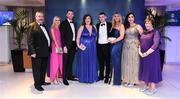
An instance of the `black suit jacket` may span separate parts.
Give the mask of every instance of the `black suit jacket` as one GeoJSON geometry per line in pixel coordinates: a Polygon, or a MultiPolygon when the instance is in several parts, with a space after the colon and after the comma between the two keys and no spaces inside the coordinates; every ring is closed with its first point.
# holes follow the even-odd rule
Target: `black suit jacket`
{"type": "MultiPolygon", "coordinates": [[[[47,57],[50,55],[51,49],[51,45],[49,48],[48,45],[48,41],[45,36],[41,28],[40,29],[40,25],[36,22],[34,22],[29,25],[28,34],[28,53],[29,55],[36,54],[36,57],[47,57]]],[[[50,36],[49,36],[50,42],[51,44],[51,40],[50,36]]],[[[46,30],[48,33],[47,29],[46,30]]],[[[49,33],[47,34],[49,35],[49,33]]]]}
{"type": "MultiPolygon", "coordinates": [[[[107,38],[108,36],[108,35],[111,31],[112,24],[110,22],[106,22],[107,26],[106,24],[107,30],[107,38]]],[[[97,42],[98,44],[99,36],[99,31],[100,23],[98,23],[97,25],[96,23],[97,33],[97,42]]]]}
{"type": "MultiPolygon", "coordinates": [[[[61,37],[62,43],[63,48],[65,45],[69,50],[71,47],[71,45],[73,37],[73,32],[71,28],[70,23],[69,24],[68,20],[66,20],[62,22],[60,26],[61,37]]],[[[77,33],[76,22],[75,24],[74,22],[75,32],[75,39],[76,41],[77,33]]]]}

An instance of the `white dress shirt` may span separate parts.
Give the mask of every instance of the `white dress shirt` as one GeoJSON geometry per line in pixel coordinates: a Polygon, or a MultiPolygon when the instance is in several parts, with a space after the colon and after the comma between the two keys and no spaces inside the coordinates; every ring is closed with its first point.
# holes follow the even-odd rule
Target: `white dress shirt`
{"type": "Polygon", "coordinates": [[[106,22],[104,23],[100,23],[99,29],[99,33],[98,44],[107,44],[108,43],[107,34],[107,23],[106,22]],[[102,25],[103,24],[105,25],[102,25]]]}
{"type": "Polygon", "coordinates": [[[67,19],[70,24],[73,34],[73,38],[72,41],[75,41],[75,28],[74,23],[71,23],[69,19],[67,19]]]}

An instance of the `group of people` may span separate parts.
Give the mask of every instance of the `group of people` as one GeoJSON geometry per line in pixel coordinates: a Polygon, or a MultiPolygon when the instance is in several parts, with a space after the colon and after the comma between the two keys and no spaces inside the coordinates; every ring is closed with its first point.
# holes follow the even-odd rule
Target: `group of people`
{"type": "Polygon", "coordinates": [[[50,55],[50,79],[54,84],[60,82],[58,78],[62,77],[63,82],[65,85],[69,85],[68,80],[78,81],[82,83],[93,83],[99,81],[104,80],[104,83],[110,83],[113,78],[113,85],[120,85],[122,84],[127,87],[131,87],[135,85],[140,85],[140,91],[145,92],[150,95],[154,94],[157,90],[155,85],[161,81],[162,81],[162,76],[160,64],[159,46],[160,36],[159,32],[153,28],[154,21],[152,17],[147,17],[144,22],[145,22],[145,30],[138,24],[135,23],[135,15],[131,12],[127,14],[123,23],[121,14],[116,11],[112,17],[112,22],[106,22],[107,15],[103,12],[99,13],[99,23],[94,26],[93,19],[90,14],[84,15],[83,20],[81,26],[77,30],[77,26],[73,19],[74,15],[73,10],[67,10],[66,20],[62,21],[60,17],[56,16],[54,18],[49,33],[44,24],[44,16],[43,12],[36,12],[35,19],[36,17],[36,21],[30,24],[29,29],[28,44],[29,54],[32,58],[32,66],[34,81],[34,85],[37,90],[43,91],[42,85],[47,85],[52,84],[45,82],[45,77],[48,58],[50,55]],[[75,60],[75,72],[73,75],[73,62],[75,60]]]}

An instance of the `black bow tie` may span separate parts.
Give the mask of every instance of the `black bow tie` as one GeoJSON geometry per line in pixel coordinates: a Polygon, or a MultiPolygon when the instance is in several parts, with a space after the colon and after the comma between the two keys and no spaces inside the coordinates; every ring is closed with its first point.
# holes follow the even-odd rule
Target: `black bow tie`
{"type": "Polygon", "coordinates": [[[101,23],[101,26],[105,26],[104,22],[102,25],[101,23]]]}
{"type": "Polygon", "coordinates": [[[41,24],[39,25],[45,27],[45,25],[43,24],[41,24]]]}
{"type": "Polygon", "coordinates": [[[75,23],[72,21],[70,21],[70,23],[75,23]]]}

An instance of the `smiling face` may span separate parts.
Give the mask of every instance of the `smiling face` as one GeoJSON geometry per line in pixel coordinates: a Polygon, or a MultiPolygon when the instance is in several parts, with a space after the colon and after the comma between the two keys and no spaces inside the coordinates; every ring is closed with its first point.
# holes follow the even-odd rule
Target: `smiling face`
{"type": "Polygon", "coordinates": [[[41,12],[36,12],[35,18],[37,20],[35,21],[41,24],[44,23],[44,14],[41,12]]]}
{"type": "Polygon", "coordinates": [[[54,21],[56,26],[59,26],[61,21],[60,22],[60,18],[59,17],[55,17],[54,21]]]}
{"type": "Polygon", "coordinates": [[[72,20],[74,16],[74,15],[73,11],[68,11],[66,15],[66,17],[70,20],[72,20]]]}
{"type": "Polygon", "coordinates": [[[120,14],[116,13],[118,14],[114,14],[113,19],[115,23],[121,23],[121,18],[120,14]]]}
{"type": "Polygon", "coordinates": [[[116,13],[114,17],[115,21],[115,22],[119,22],[120,20],[120,16],[117,14],[116,13]]]}
{"type": "Polygon", "coordinates": [[[112,27],[119,27],[120,25],[121,23],[122,25],[122,17],[120,13],[119,12],[115,12],[113,15],[112,20],[112,27]]]}
{"type": "Polygon", "coordinates": [[[148,31],[152,30],[153,28],[152,22],[150,20],[146,20],[145,22],[145,26],[148,31]]]}
{"type": "Polygon", "coordinates": [[[128,16],[128,22],[131,24],[135,23],[134,22],[135,17],[133,16],[135,15],[131,14],[128,16]]]}
{"type": "Polygon", "coordinates": [[[90,25],[91,23],[91,17],[89,16],[88,15],[85,19],[85,23],[86,25],[90,25]]]}

